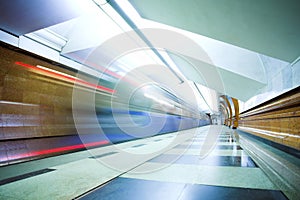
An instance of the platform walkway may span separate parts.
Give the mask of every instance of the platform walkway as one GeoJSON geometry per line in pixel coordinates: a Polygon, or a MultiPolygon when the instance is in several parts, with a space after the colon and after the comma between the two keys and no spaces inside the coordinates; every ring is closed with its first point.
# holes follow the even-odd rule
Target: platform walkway
{"type": "Polygon", "coordinates": [[[147,138],[88,150],[14,165],[0,168],[0,199],[119,199],[230,199],[286,199],[286,197],[247,153],[239,143],[237,132],[224,126],[206,126],[147,138]]]}

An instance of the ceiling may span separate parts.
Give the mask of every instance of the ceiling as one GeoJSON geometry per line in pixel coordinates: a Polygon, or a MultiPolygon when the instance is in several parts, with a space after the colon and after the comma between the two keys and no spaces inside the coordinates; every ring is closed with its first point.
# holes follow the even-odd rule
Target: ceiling
{"type": "MultiPolygon", "coordinates": [[[[294,0],[282,1],[265,0],[260,2],[232,0],[215,2],[210,0],[191,0],[187,1],[171,0],[160,1],[134,0],[127,1],[121,0],[110,1],[88,0],[48,0],[42,3],[38,0],[0,1],[0,29],[19,37],[29,38],[53,49],[62,56],[76,61],[98,71],[103,71],[105,66],[112,60],[118,58],[113,67],[105,69],[107,74],[123,74],[138,66],[157,64],[166,66],[173,78],[172,89],[179,91],[189,85],[179,86],[182,80],[193,82],[206,87],[213,98],[218,99],[218,95],[228,95],[243,101],[246,101],[258,94],[268,85],[272,77],[268,71],[279,72],[300,56],[300,43],[299,30],[300,25],[299,2],[294,0]],[[133,50],[137,52],[123,56],[133,50]],[[268,60],[267,64],[262,60],[268,60]]],[[[155,73],[151,70],[144,70],[145,76],[165,84],[167,82],[166,73],[155,73]]],[[[210,105],[211,110],[217,110],[218,105],[210,105]]],[[[211,99],[208,101],[219,102],[211,99]]]]}
{"type": "Polygon", "coordinates": [[[234,45],[289,62],[293,62],[300,54],[300,29],[295,27],[300,27],[300,1],[296,0],[291,0],[287,1],[283,0],[268,0],[260,1],[255,3],[250,0],[230,0],[224,1],[202,0],[191,0],[187,1],[177,0],[153,0],[149,1],[145,0],[130,0],[130,2],[137,10],[142,17],[148,19],[189,31],[234,45]]]}
{"type": "Polygon", "coordinates": [[[1,29],[18,36],[48,27],[71,19],[77,17],[81,15],[87,11],[82,0],[49,0],[43,1],[43,3],[39,0],[9,0],[0,1],[0,6],[1,10],[0,19],[1,29]]]}

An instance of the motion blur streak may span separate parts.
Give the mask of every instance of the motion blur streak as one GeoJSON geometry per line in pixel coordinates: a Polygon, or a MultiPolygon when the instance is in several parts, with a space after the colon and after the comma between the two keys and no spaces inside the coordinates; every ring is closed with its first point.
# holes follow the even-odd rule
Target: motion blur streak
{"type": "Polygon", "coordinates": [[[18,159],[22,158],[38,156],[50,154],[57,153],[66,152],[64,151],[78,150],[83,149],[89,147],[95,147],[108,144],[111,142],[104,140],[102,141],[94,142],[82,144],[73,145],[69,146],[55,148],[51,149],[47,149],[43,150],[30,152],[26,153],[19,154],[12,156],[10,156],[10,159],[15,160],[13,159],[18,159]]]}
{"type": "Polygon", "coordinates": [[[44,75],[48,76],[65,81],[83,86],[90,88],[96,89],[110,93],[115,93],[116,91],[112,89],[101,86],[87,82],[83,80],[70,75],[65,74],[54,70],[48,69],[44,67],[38,66],[33,66],[25,63],[19,62],[18,61],[14,63],[17,65],[22,66],[27,68],[41,73],[44,75]]]}

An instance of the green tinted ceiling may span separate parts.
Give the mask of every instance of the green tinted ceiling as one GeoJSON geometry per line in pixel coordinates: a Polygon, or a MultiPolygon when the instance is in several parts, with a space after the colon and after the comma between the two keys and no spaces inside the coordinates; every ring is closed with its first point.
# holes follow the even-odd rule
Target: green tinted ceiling
{"type": "Polygon", "coordinates": [[[296,0],[265,0],[261,1],[245,0],[189,0],[185,1],[179,0],[130,0],[133,6],[135,7],[142,17],[186,30],[247,49],[276,58],[290,62],[294,61],[300,54],[300,1],[296,0]]]}

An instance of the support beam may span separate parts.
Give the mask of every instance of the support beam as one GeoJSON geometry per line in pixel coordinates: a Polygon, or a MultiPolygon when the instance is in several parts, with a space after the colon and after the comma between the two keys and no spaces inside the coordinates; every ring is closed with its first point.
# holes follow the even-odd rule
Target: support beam
{"type": "Polygon", "coordinates": [[[224,125],[229,126],[229,122],[228,124],[229,118],[229,112],[227,108],[227,107],[224,102],[222,102],[220,103],[222,107],[224,112],[223,111],[225,119],[224,120],[224,125]]]}
{"type": "Polygon", "coordinates": [[[233,127],[231,128],[236,129],[238,127],[239,115],[239,104],[237,99],[233,98],[232,97],[233,106],[234,104],[235,116],[233,118],[233,127]]]}
{"type": "Polygon", "coordinates": [[[227,97],[227,96],[224,95],[220,96],[224,99],[227,105],[227,107],[229,111],[228,126],[231,127],[232,123],[232,110],[231,105],[227,97]]]}

